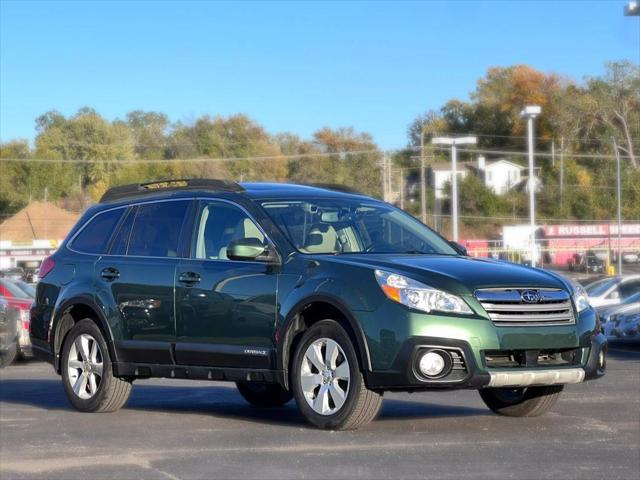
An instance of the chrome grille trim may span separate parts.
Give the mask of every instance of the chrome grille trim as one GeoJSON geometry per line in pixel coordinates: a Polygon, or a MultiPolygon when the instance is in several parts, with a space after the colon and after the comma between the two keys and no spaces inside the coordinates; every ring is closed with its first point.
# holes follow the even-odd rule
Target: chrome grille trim
{"type": "Polygon", "coordinates": [[[575,324],[575,320],[571,298],[568,292],[560,289],[528,287],[515,287],[513,288],[493,288],[476,290],[475,296],[496,326],[535,326],[568,325],[575,324]],[[536,290],[540,295],[540,301],[536,303],[527,303],[522,300],[521,295],[524,290],[536,290]]]}

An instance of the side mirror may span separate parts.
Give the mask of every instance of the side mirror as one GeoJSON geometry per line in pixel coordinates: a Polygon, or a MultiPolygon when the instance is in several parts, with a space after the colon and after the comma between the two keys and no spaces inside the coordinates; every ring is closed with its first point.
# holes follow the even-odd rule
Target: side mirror
{"type": "Polygon", "coordinates": [[[459,243],[454,241],[450,241],[449,243],[456,252],[463,256],[468,256],[468,253],[466,247],[459,243]]]}
{"type": "Polygon", "coordinates": [[[279,263],[279,258],[273,247],[266,245],[261,241],[256,238],[244,238],[242,239],[233,240],[228,246],[226,255],[231,260],[242,261],[247,260],[262,261],[268,263],[279,263]]]}

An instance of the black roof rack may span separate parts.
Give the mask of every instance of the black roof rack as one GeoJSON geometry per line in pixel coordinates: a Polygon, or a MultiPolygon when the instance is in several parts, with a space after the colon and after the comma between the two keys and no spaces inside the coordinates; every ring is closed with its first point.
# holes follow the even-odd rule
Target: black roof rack
{"type": "Polygon", "coordinates": [[[339,184],[323,183],[310,183],[312,184],[307,184],[308,186],[325,189],[345,193],[355,194],[360,195],[364,195],[363,193],[351,187],[339,184]]]}
{"type": "Polygon", "coordinates": [[[123,185],[111,188],[101,197],[100,203],[135,197],[139,197],[157,193],[188,190],[210,190],[224,192],[243,192],[245,189],[237,183],[229,180],[211,179],[168,179],[144,183],[123,185]]]}

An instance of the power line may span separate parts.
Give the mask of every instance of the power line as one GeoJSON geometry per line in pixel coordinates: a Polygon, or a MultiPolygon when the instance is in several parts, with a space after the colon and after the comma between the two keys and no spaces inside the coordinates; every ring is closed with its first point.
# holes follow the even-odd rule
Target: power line
{"type": "MultiPolygon", "coordinates": [[[[518,139],[527,140],[526,136],[507,135],[487,134],[469,132],[465,132],[464,135],[474,136],[484,138],[495,138],[518,139]]],[[[581,138],[577,137],[563,137],[567,140],[571,140],[579,142],[597,144],[606,144],[608,140],[602,140],[591,137],[585,137],[581,138]]],[[[545,142],[551,142],[555,139],[542,136],[536,136],[535,139],[545,142]]],[[[461,135],[461,132],[438,132],[438,134],[455,136],[456,135],[461,135]]],[[[640,139],[636,138],[637,139],[630,139],[635,143],[640,142],[640,139]]]]}
{"type": "MultiPolygon", "coordinates": [[[[518,151],[487,149],[476,148],[478,149],[459,148],[458,152],[479,153],[519,156],[527,156],[526,152],[518,151]]],[[[580,154],[566,153],[567,157],[572,158],[608,159],[616,159],[615,155],[607,154],[580,154]]],[[[553,154],[544,152],[535,152],[534,157],[540,157],[551,158],[553,154]]],[[[447,147],[438,147],[430,146],[429,148],[440,151],[448,151],[447,147]]],[[[631,159],[631,156],[619,156],[622,158],[631,159]]],[[[411,150],[419,150],[419,147],[412,147],[411,150]]]]}
{"type": "Polygon", "coordinates": [[[205,162],[218,161],[238,161],[296,159],[315,157],[323,158],[330,157],[344,157],[352,155],[376,154],[381,155],[383,152],[379,150],[359,150],[355,151],[347,151],[318,153],[288,154],[246,157],[191,158],[187,159],[123,159],[117,160],[75,159],[42,159],[32,158],[28,159],[6,158],[0,158],[1,162],[23,162],[46,163],[75,163],[98,164],[108,163],[119,164],[163,163],[205,162]]]}

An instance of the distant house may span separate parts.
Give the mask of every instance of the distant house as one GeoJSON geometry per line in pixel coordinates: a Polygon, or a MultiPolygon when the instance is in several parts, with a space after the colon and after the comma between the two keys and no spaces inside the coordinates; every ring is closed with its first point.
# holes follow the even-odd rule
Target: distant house
{"type": "MultiPolygon", "coordinates": [[[[459,180],[463,179],[470,172],[481,180],[483,184],[500,196],[515,188],[521,188],[525,184],[528,177],[525,173],[525,167],[505,159],[498,159],[494,161],[487,162],[484,156],[480,156],[476,163],[459,163],[457,170],[459,180]]],[[[429,184],[435,191],[435,199],[441,199],[447,198],[444,189],[445,185],[451,181],[453,173],[450,162],[443,162],[439,163],[435,163],[429,166],[428,179],[429,184]]]]}
{"type": "MultiPolygon", "coordinates": [[[[435,190],[435,198],[438,200],[448,198],[444,190],[445,185],[451,181],[453,177],[453,171],[451,167],[451,162],[443,162],[439,163],[436,163],[429,165],[428,172],[428,184],[435,190]]],[[[459,181],[467,176],[468,170],[464,164],[458,164],[457,173],[459,181]]]]}
{"type": "Polygon", "coordinates": [[[524,167],[508,160],[504,159],[500,159],[490,162],[486,162],[485,157],[479,155],[477,165],[469,165],[469,168],[475,171],[476,175],[483,181],[484,185],[491,189],[497,194],[501,195],[506,193],[517,185],[522,181],[524,167]]]}

